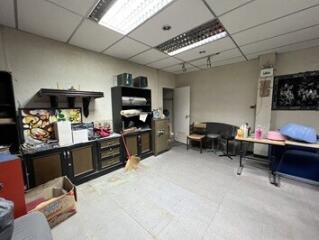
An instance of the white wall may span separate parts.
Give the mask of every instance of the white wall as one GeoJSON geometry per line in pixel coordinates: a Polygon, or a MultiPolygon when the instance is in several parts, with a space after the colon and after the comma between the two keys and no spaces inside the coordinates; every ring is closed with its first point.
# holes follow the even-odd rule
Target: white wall
{"type": "MultiPolygon", "coordinates": [[[[93,52],[52,40],[4,27],[0,27],[0,31],[3,37],[2,46],[0,37],[0,70],[7,70],[13,72],[15,96],[17,102],[17,106],[24,107],[48,107],[48,101],[44,104],[44,99],[39,99],[34,97],[37,91],[41,88],[65,88],[73,85],[76,89],[85,90],[100,91],[104,92],[105,98],[96,99],[94,103],[90,105],[90,116],[84,121],[103,120],[108,120],[112,119],[111,99],[111,87],[114,86],[114,76],[124,72],[132,73],[134,76],[148,76],[149,86],[152,90],[152,108],[162,107],[162,88],[167,87],[174,88],[175,84],[175,75],[160,71],[127,61],[117,59],[106,55],[93,52]],[[8,68],[5,67],[4,61],[6,54],[7,58],[8,68]],[[5,52],[5,56],[1,50],[5,52]]],[[[81,107],[81,102],[77,103],[81,107]]]]}
{"type": "MultiPolygon", "coordinates": [[[[176,86],[191,86],[191,121],[210,121],[223,122],[238,125],[247,122],[253,126],[254,118],[254,111],[248,107],[256,103],[257,83],[260,69],[258,64],[258,60],[251,60],[251,61],[232,64],[206,70],[177,75],[176,86]]],[[[277,59],[275,75],[281,75],[309,71],[319,70],[319,47],[315,47],[277,55],[277,59]]],[[[277,129],[287,122],[294,122],[312,126],[319,132],[319,111],[272,111],[271,118],[271,129],[277,129]]]]}
{"type": "MultiPolygon", "coordinates": [[[[319,70],[319,47],[315,47],[296,51],[277,55],[277,61],[275,75],[282,75],[295,73],[309,71],[314,71],[319,70]]],[[[319,134],[319,111],[272,111],[272,118],[271,125],[273,129],[279,128],[284,124],[288,122],[293,122],[297,123],[304,124],[314,127],[319,134]]]]}
{"type": "Polygon", "coordinates": [[[245,62],[217,67],[207,70],[178,75],[176,83],[177,86],[191,86],[191,121],[200,121],[221,122],[239,126],[247,121],[251,126],[254,122],[254,109],[250,109],[250,106],[256,104],[256,95],[258,72],[258,60],[247,62],[245,62]]]}

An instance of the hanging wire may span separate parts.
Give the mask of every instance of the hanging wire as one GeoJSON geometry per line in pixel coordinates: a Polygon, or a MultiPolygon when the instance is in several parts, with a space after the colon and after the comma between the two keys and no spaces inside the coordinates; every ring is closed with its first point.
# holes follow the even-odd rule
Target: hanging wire
{"type": "Polygon", "coordinates": [[[184,72],[188,71],[187,70],[184,62],[182,65],[182,71],[184,72]]]}
{"type": "Polygon", "coordinates": [[[211,56],[208,56],[207,61],[207,68],[211,68],[212,66],[211,60],[211,56]]]}

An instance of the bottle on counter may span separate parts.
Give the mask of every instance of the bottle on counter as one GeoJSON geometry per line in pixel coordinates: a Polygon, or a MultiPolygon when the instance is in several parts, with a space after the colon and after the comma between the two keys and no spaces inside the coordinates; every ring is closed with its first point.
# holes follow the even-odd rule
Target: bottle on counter
{"type": "Polygon", "coordinates": [[[255,130],[255,139],[262,139],[263,137],[263,131],[261,127],[259,125],[255,130]]]}

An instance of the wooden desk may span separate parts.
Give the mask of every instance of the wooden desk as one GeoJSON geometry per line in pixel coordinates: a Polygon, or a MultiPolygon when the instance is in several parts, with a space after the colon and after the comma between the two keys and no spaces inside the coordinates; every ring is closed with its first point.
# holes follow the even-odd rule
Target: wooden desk
{"type": "MultiPolygon", "coordinates": [[[[237,171],[237,175],[241,175],[244,167],[243,162],[244,155],[243,146],[243,142],[254,143],[262,144],[267,145],[271,147],[272,145],[279,146],[285,146],[285,141],[275,141],[267,139],[256,139],[251,137],[245,138],[241,138],[235,137],[235,141],[236,140],[240,142],[240,157],[239,166],[237,171]]],[[[275,174],[272,169],[271,172],[271,173],[273,177],[273,181],[272,179],[271,182],[272,184],[275,180],[275,174]]],[[[270,148],[268,156],[272,167],[272,157],[270,156],[271,150],[270,148]]],[[[251,159],[256,160],[258,159],[252,158],[248,158],[251,159]]]]}
{"type": "Polygon", "coordinates": [[[243,147],[242,143],[244,142],[253,143],[264,144],[269,146],[269,152],[268,157],[270,161],[271,167],[271,172],[272,178],[271,183],[277,186],[278,185],[276,179],[276,171],[274,171],[272,167],[273,161],[273,159],[271,155],[271,147],[274,146],[279,146],[283,147],[290,146],[295,146],[308,148],[315,149],[319,150],[319,142],[314,144],[309,143],[305,143],[288,140],[282,141],[277,141],[266,139],[256,139],[251,137],[245,138],[239,138],[237,137],[234,139],[240,142],[240,157],[239,166],[237,171],[237,175],[241,175],[244,166],[243,165],[242,160],[244,157],[243,147]]]}
{"type": "Polygon", "coordinates": [[[299,142],[287,140],[285,141],[285,145],[296,146],[304,147],[308,148],[317,149],[319,150],[319,142],[315,143],[316,144],[306,143],[299,142]]]}

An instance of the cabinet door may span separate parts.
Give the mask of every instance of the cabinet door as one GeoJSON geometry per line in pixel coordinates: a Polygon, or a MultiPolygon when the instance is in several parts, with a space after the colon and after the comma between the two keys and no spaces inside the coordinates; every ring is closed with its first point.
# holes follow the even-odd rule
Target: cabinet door
{"type": "Polygon", "coordinates": [[[125,138],[127,147],[130,154],[131,155],[137,155],[138,153],[138,144],[137,137],[136,135],[132,135],[130,136],[126,136],[125,138]]]}
{"type": "Polygon", "coordinates": [[[141,154],[146,153],[151,151],[151,132],[144,132],[146,133],[141,133],[139,136],[140,140],[140,144],[141,154]]]}
{"type": "Polygon", "coordinates": [[[39,185],[58,177],[62,176],[62,170],[60,153],[53,153],[48,155],[37,157],[35,157],[31,159],[32,163],[33,173],[33,177],[35,186],[39,185]]]}
{"type": "Polygon", "coordinates": [[[93,145],[88,145],[90,146],[87,146],[71,149],[68,154],[70,159],[71,166],[70,166],[72,170],[72,178],[79,178],[95,171],[94,148],[93,145]]]}

